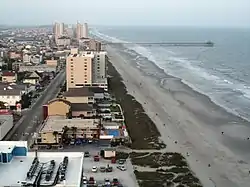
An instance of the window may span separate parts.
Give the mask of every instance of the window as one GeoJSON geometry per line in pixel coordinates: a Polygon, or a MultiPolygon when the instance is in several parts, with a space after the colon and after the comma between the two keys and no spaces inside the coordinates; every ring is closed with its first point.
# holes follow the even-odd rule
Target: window
{"type": "Polygon", "coordinates": [[[83,69],[86,71],[87,69],[88,68],[83,69]]]}
{"type": "Polygon", "coordinates": [[[84,65],[84,67],[87,67],[87,65],[84,65]]]}
{"type": "Polygon", "coordinates": [[[72,75],[71,73],[71,77],[74,77],[73,73],[72,75]]]}
{"type": "Polygon", "coordinates": [[[11,98],[9,97],[11,96],[7,96],[7,99],[11,98]]]}
{"type": "Polygon", "coordinates": [[[87,83],[87,81],[84,81],[84,83],[87,83]]]}
{"type": "Polygon", "coordinates": [[[73,59],[70,60],[73,61],[73,59]]]}
{"type": "Polygon", "coordinates": [[[75,69],[71,68],[71,72],[72,71],[75,69]]]}
{"type": "Polygon", "coordinates": [[[71,81],[71,83],[74,83],[74,81],[71,81]]]}
{"type": "Polygon", "coordinates": [[[82,84],[75,84],[75,86],[85,86],[82,84]]]}
{"type": "Polygon", "coordinates": [[[84,76],[85,77],[87,77],[86,73],[84,76]]]}
{"type": "Polygon", "coordinates": [[[74,79],[75,78],[71,78],[72,82],[74,79]]]}
{"type": "Polygon", "coordinates": [[[71,65],[71,69],[72,68],[75,66],[71,65]]]}
{"type": "Polygon", "coordinates": [[[84,61],[87,61],[87,59],[84,59],[84,61]]]}
{"type": "Polygon", "coordinates": [[[99,65],[97,68],[98,69],[100,69],[99,65]]]}

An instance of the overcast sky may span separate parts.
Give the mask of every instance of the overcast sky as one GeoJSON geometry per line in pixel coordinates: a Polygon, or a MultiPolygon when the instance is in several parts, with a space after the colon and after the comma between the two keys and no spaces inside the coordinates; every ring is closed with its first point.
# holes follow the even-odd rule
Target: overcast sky
{"type": "Polygon", "coordinates": [[[78,20],[81,22],[87,22],[91,25],[95,24],[102,25],[180,25],[196,26],[245,27],[250,27],[250,0],[0,0],[0,24],[21,25],[46,24],[50,24],[56,21],[68,23],[74,23],[78,20]]]}

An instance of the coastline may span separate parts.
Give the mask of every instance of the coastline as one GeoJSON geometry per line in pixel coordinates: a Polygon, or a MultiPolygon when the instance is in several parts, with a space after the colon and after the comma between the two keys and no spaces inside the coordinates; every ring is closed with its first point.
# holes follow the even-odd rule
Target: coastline
{"type": "Polygon", "coordinates": [[[109,90],[111,95],[115,97],[117,101],[123,108],[124,112],[126,127],[132,140],[132,144],[129,156],[132,162],[134,169],[134,173],[140,186],[142,187],[169,186],[173,185],[183,187],[189,186],[198,187],[202,187],[200,181],[191,170],[184,157],[180,153],[170,152],[164,143],[160,139],[160,133],[154,123],[144,111],[142,105],[135,100],[135,98],[128,93],[126,87],[122,78],[118,71],[116,70],[111,61],[108,61],[108,73],[110,77],[109,80],[109,90]]]}
{"type": "Polygon", "coordinates": [[[153,73],[144,72],[143,64],[139,66],[130,60],[118,54],[119,50],[109,47],[108,48],[112,63],[125,81],[124,81],[129,93],[135,97],[142,105],[145,111],[155,123],[160,132],[163,140],[169,150],[182,153],[186,158],[193,171],[194,171],[202,182],[204,186],[214,186],[214,182],[218,186],[239,187],[248,186],[249,181],[248,176],[248,151],[244,152],[248,145],[246,140],[249,130],[247,126],[247,122],[239,117],[235,116],[219,106],[215,104],[207,97],[199,93],[183,83],[180,79],[166,74],[162,69],[159,72],[161,79],[156,79],[153,73]],[[187,157],[185,153],[189,152],[192,156],[187,157]],[[172,143],[178,139],[178,144],[172,143]],[[167,123],[166,128],[161,124],[167,123]],[[156,111],[159,116],[154,116],[156,111]],[[140,87],[139,83],[142,83],[142,87],[140,87]],[[225,133],[223,136],[221,132],[225,133]]]}

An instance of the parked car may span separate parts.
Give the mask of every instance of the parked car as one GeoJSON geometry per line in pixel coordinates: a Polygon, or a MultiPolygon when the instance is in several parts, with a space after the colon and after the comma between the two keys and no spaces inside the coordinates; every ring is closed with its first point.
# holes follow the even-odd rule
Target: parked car
{"type": "Polygon", "coordinates": [[[100,168],[100,172],[105,172],[106,171],[106,167],[102,166],[100,168]]]}
{"type": "Polygon", "coordinates": [[[95,155],[94,157],[94,161],[97,162],[101,159],[100,158],[99,155],[95,155]]]}
{"type": "Polygon", "coordinates": [[[114,186],[118,186],[119,184],[119,180],[117,178],[113,178],[112,185],[114,186]]]}
{"type": "Polygon", "coordinates": [[[87,177],[85,176],[83,176],[83,184],[87,184],[88,182],[87,177]]]}
{"type": "Polygon", "coordinates": [[[126,171],[126,169],[125,165],[120,165],[116,167],[122,171],[126,171]]]}
{"type": "Polygon", "coordinates": [[[92,168],[92,172],[96,173],[98,169],[96,166],[93,166],[92,168]]]}
{"type": "Polygon", "coordinates": [[[109,179],[105,179],[104,181],[104,185],[111,185],[111,183],[109,179]]]}
{"type": "Polygon", "coordinates": [[[118,162],[118,164],[122,165],[127,161],[124,159],[119,159],[118,162]]]}
{"type": "Polygon", "coordinates": [[[107,167],[106,168],[106,172],[112,172],[113,170],[114,169],[110,166],[109,166],[107,167]]]}
{"type": "Polygon", "coordinates": [[[84,153],[84,157],[87,157],[85,158],[90,157],[90,153],[87,151],[85,152],[84,153]]]}
{"type": "Polygon", "coordinates": [[[95,177],[90,177],[88,183],[89,184],[93,184],[91,185],[96,184],[96,182],[94,178],[95,177]]]}

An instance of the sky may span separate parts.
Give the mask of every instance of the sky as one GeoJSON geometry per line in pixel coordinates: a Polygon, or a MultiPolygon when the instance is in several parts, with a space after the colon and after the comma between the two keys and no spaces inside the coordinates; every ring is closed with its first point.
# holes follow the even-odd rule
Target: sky
{"type": "Polygon", "coordinates": [[[0,7],[0,25],[6,24],[9,25],[40,25],[51,24],[56,21],[66,23],[87,22],[91,25],[141,25],[146,26],[155,25],[178,26],[190,26],[213,27],[250,27],[250,0],[1,0],[0,7]]]}

